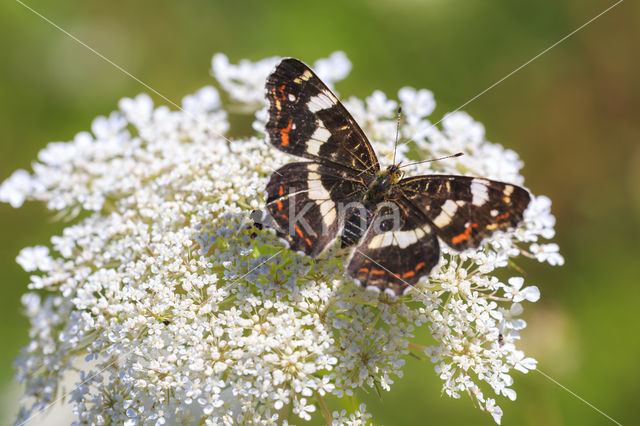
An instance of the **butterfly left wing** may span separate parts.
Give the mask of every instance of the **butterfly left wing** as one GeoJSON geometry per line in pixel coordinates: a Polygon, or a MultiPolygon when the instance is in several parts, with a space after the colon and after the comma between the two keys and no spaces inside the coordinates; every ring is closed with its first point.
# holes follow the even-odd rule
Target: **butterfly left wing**
{"type": "Polygon", "coordinates": [[[373,176],[380,168],[374,151],[360,127],[339,100],[311,69],[299,60],[287,57],[281,61],[268,79],[266,85],[266,94],[269,105],[269,118],[266,127],[269,142],[282,151],[351,172],[355,175],[373,176]]]}
{"type": "Polygon", "coordinates": [[[521,222],[524,212],[530,201],[530,195],[527,190],[516,185],[475,177],[449,175],[426,175],[401,180],[397,189],[400,197],[405,199],[417,210],[426,215],[433,227],[435,233],[449,246],[459,251],[479,246],[482,241],[496,231],[515,227],[521,222]]]}

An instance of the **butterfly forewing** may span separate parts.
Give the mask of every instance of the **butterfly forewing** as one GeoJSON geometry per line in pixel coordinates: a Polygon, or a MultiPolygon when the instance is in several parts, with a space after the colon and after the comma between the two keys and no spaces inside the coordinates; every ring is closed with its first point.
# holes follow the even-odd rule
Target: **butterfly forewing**
{"type": "Polygon", "coordinates": [[[309,67],[295,59],[289,58],[283,60],[269,77],[266,84],[266,94],[269,104],[269,119],[266,125],[266,129],[270,143],[284,152],[354,171],[358,175],[373,175],[380,169],[375,153],[363,132],[355,121],[333,93],[315,74],[309,67]]]}
{"type": "Polygon", "coordinates": [[[526,190],[516,185],[480,178],[451,175],[427,175],[404,179],[400,183],[398,189],[401,195],[428,218],[438,236],[448,245],[455,249],[460,250],[478,246],[482,241],[496,231],[514,227],[522,220],[523,213],[530,201],[530,195],[526,190]]]}

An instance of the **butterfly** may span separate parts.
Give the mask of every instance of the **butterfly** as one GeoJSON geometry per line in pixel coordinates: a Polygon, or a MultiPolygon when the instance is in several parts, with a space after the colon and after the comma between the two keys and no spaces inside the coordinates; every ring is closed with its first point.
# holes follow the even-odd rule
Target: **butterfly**
{"type": "Polygon", "coordinates": [[[347,274],[366,288],[400,296],[436,267],[440,257],[439,239],[452,248],[459,251],[480,246],[481,241],[496,231],[518,226],[530,201],[529,191],[515,185],[477,177],[437,174],[403,178],[403,173],[396,163],[382,170],[375,153],[364,132],[335,95],[307,65],[297,59],[284,58],[267,79],[268,120],[265,127],[269,143],[279,150],[309,160],[286,164],[271,175],[266,188],[266,208],[272,228],[294,250],[316,258],[338,238],[342,247],[354,247],[345,267],[347,274]]]}

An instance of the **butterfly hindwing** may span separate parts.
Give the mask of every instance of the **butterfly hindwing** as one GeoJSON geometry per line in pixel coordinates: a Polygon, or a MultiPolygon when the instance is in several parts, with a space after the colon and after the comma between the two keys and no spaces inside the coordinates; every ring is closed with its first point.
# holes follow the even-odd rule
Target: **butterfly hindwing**
{"type": "Polygon", "coordinates": [[[267,210],[276,224],[276,230],[279,236],[286,240],[292,249],[314,257],[321,253],[328,244],[335,239],[343,221],[342,216],[342,206],[360,200],[366,188],[361,181],[352,179],[345,171],[315,162],[297,162],[287,164],[272,174],[266,188],[267,196],[267,210]]]}
{"type": "Polygon", "coordinates": [[[266,84],[266,95],[269,102],[269,119],[266,126],[269,142],[277,148],[291,154],[354,171],[354,173],[372,175],[380,169],[375,153],[363,132],[349,113],[327,86],[322,82],[308,66],[292,57],[281,61],[274,71],[269,77],[266,84]]]}
{"type": "Polygon", "coordinates": [[[428,175],[404,179],[400,182],[398,190],[408,201],[427,216],[434,228],[434,232],[448,245],[458,251],[478,246],[486,238],[496,231],[514,227],[522,220],[524,211],[529,204],[530,196],[526,190],[516,185],[480,178],[450,175],[428,175]]]}
{"type": "Polygon", "coordinates": [[[428,275],[439,260],[439,244],[436,236],[424,216],[415,214],[411,207],[401,199],[393,203],[388,202],[378,207],[363,238],[354,250],[347,267],[348,274],[364,286],[393,294],[395,296],[402,295],[410,287],[417,283],[421,277],[428,275]]]}

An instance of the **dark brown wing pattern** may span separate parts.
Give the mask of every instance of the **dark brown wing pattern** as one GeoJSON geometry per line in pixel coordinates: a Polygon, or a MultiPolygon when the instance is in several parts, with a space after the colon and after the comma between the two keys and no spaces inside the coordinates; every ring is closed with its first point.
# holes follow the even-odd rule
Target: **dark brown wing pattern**
{"type": "Polygon", "coordinates": [[[363,132],[349,113],[327,86],[322,82],[308,66],[292,57],[283,60],[269,77],[266,84],[266,94],[269,104],[269,118],[266,128],[270,144],[285,152],[339,168],[345,168],[359,174],[373,175],[380,169],[375,153],[363,132]]]}
{"type": "Polygon", "coordinates": [[[428,275],[439,260],[439,244],[437,238],[425,217],[414,209],[406,200],[399,199],[385,203],[378,208],[370,225],[360,243],[354,250],[347,267],[347,273],[366,287],[389,293],[395,296],[401,295],[423,277],[428,275]]]}
{"type": "Polygon", "coordinates": [[[531,200],[528,191],[516,185],[480,178],[451,175],[426,175],[404,179],[400,182],[398,190],[407,200],[424,214],[432,225],[435,233],[449,246],[458,250],[477,247],[482,241],[496,231],[516,227],[523,218],[523,213],[531,200]]]}
{"type": "Polygon", "coordinates": [[[297,162],[287,164],[272,174],[266,188],[267,196],[267,210],[277,225],[275,228],[278,235],[288,243],[291,249],[302,252],[313,257],[319,255],[336,237],[343,224],[343,206],[360,201],[367,188],[361,180],[354,179],[343,170],[317,162],[297,162]]]}

